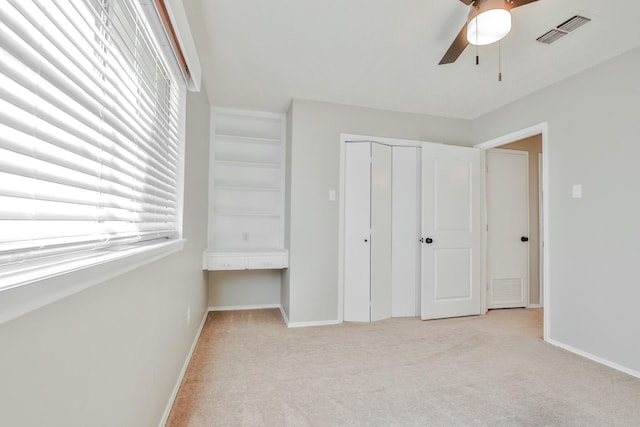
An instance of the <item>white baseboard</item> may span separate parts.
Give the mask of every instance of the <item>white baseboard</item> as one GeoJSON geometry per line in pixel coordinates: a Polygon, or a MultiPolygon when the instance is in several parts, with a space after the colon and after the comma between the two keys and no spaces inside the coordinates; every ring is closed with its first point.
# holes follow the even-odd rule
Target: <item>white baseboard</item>
{"type": "Polygon", "coordinates": [[[547,339],[546,342],[578,355],[586,358],[611,368],[622,372],[640,379],[640,372],[626,367],[578,349],[566,344],[556,341],[552,339],[547,339]]]}
{"type": "Polygon", "coordinates": [[[280,304],[264,304],[260,305],[252,305],[230,306],[217,306],[208,308],[209,311],[225,311],[248,310],[252,310],[267,309],[280,308],[280,304]]]}
{"type": "Polygon", "coordinates": [[[530,304],[526,307],[529,308],[542,308],[544,307],[540,304],[530,304]]]}
{"type": "Polygon", "coordinates": [[[287,315],[282,305],[280,305],[280,311],[285,324],[285,325],[289,326],[289,320],[287,315]]]}
{"type": "Polygon", "coordinates": [[[280,304],[266,304],[264,305],[254,305],[232,306],[209,307],[209,311],[224,311],[247,310],[270,309],[279,308],[283,319],[288,328],[308,327],[315,326],[323,326],[340,324],[341,322],[337,320],[305,322],[290,322],[283,308],[280,304]]]}
{"type": "Polygon", "coordinates": [[[196,334],[194,340],[184,363],[164,412],[164,413],[159,425],[160,427],[164,427],[168,420],[171,410],[188,367],[198,342],[208,315],[208,311],[205,311],[203,318],[196,334]]]}
{"type": "Polygon", "coordinates": [[[338,320],[331,320],[327,321],[321,321],[299,322],[287,322],[287,326],[290,328],[307,327],[317,326],[321,326],[336,325],[342,323],[338,320]]]}

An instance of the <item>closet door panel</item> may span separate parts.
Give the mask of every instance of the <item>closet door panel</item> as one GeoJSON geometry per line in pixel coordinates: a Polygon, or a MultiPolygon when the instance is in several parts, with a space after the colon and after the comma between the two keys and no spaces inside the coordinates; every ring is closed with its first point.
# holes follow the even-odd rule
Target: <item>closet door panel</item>
{"type": "Polygon", "coordinates": [[[344,321],[370,322],[370,309],[371,251],[371,238],[370,234],[371,224],[371,143],[367,142],[346,143],[345,162],[345,253],[344,276],[344,321]]]}
{"type": "Polygon", "coordinates": [[[392,171],[392,317],[407,317],[416,316],[417,296],[419,279],[420,247],[419,239],[420,235],[419,216],[419,167],[418,148],[397,146],[393,148],[392,171]]]}
{"type": "Polygon", "coordinates": [[[392,147],[385,145],[372,143],[371,180],[371,320],[373,321],[390,318],[392,313],[391,268],[391,238],[392,234],[391,213],[392,191],[392,147]]]}

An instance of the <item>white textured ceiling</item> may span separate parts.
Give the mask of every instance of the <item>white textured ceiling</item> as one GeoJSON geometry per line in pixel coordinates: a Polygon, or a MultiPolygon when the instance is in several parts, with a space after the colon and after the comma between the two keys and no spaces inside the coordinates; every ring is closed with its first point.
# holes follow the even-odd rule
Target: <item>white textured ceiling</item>
{"type": "Polygon", "coordinates": [[[636,27],[640,13],[640,0],[543,0],[512,10],[512,32],[501,42],[503,82],[498,82],[498,44],[479,48],[480,66],[475,66],[475,48],[470,45],[454,64],[439,66],[438,62],[466,20],[468,7],[457,0],[200,0],[206,35],[210,52],[199,52],[205,56],[203,74],[214,105],[279,112],[286,112],[292,97],[399,111],[472,119],[640,45],[640,32],[636,27]],[[591,22],[551,45],[542,45],[536,38],[575,14],[591,17],[591,22]]]}

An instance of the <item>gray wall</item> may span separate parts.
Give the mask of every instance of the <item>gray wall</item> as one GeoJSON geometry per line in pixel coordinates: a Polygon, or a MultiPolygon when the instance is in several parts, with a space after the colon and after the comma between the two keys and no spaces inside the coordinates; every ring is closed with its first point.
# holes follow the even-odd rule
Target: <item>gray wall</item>
{"type": "Polygon", "coordinates": [[[209,108],[206,92],[188,94],[184,222],[185,250],[30,313],[0,326],[0,424],[8,426],[158,426],[207,307],[206,275],[202,272],[201,258],[206,245],[209,108]],[[187,306],[191,306],[191,323],[186,323],[187,306]]]}
{"type": "Polygon", "coordinates": [[[549,221],[545,224],[550,234],[547,242],[550,253],[550,311],[550,339],[640,373],[640,341],[638,337],[640,290],[637,265],[640,258],[640,204],[638,159],[640,155],[640,83],[640,49],[635,49],[620,56],[473,121],[474,142],[482,142],[547,120],[549,131],[548,163],[549,183],[549,221]],[[572,199],[571,194],[572,184],[583,184],[583,199],[572,199]]]}
{"type": "Polygon", "coordinates": [[[472,145],[471,121],[394,112],[302,100],[293,100],[289,114],[291,125],[291,139],[287,146],[290,166],[287,182],[288,219],[287,226],[290,255],[290,270],[285,274],[283,288],[288,289],[289,301],[288,319],[294,323],[338,320],[338,259],[339,193],[336,201],[328,201],[329,190],[339,191],[340,133],[357,134],[448,143],[459,145],[472,145]]]}
{"type": "MultiPolygon", "coordinates": [[[[284,208],[285,212],[285,231],[284,241],[285,247],[289,252],[290,261],[292,256],[290,249],[290,233],[291,203],[291,169],[292,147],[292,130],[293,116],[292,114],[293,108],[290,107],[287,113],[286,122],[287,126],[286,137],[286,157],[285,180],[285,204],[284,208]]],[[[290,278],[289,269],[285,269],[282,273],[281,302],[282,312],[288,317],[290,314],[290,278]]]]}
{"type": "Polygon", "coordinates": [[[213,309],[226,308],[256,307],[263,306],[277,306],[281,305],[280,296],[282,280],[281,270],[245,270],[241,271],[209,271],[209,307],[213,309]]]}

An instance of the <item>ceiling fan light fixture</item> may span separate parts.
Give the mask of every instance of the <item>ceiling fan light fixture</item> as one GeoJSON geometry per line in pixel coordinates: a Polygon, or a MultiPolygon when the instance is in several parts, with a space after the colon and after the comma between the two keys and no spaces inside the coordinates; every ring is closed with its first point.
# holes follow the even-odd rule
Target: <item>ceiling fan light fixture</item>
{"type": "Polygon", "coordinates": [[[467,40],[470,44],[477,45],[486,45],[494,43],[505,37],[511,31],[511,13],[506,7],[506,2],[503,0],[486,0],[484,1],[477,1],[470,12],[467,24],[467,40]]]}

